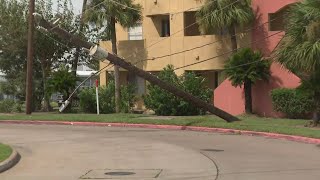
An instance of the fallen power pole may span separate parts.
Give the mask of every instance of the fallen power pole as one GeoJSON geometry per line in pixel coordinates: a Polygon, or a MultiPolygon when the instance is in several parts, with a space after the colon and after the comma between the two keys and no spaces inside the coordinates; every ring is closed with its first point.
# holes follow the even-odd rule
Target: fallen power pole
{"type": "Polygon", "coordinates": [[[35,13],[35,16],[37,16],[39,26],[51,31],[59,36],[63,39],[68,40],[72,44],[77,47],[81,47],[83,48],[90,49],[90,55],[95,57],[97,59],[101,60],[106,59],[111,62],[111,63],[129,71],[157,86],[175,95],[176,96],[181,98],[188,102],[193,104],[193,105],[209,112],[229,122],[239,121],[240,119],[220,109],[213,106],[213,105],[206,102],[172,85],[161,80],[155,76],[150,73],[138,68],[130,63],[125,61],[125,60],[108,52],[97,45],[83,40],[82,39],[71,34],[63,29],[54,27],[54,25],[44,19],[40,15],[35,13]]]}

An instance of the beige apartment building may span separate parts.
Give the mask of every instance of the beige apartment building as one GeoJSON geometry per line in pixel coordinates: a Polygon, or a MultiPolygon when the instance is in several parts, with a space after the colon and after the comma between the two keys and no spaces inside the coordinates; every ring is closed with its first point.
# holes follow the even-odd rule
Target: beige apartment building
{"type": "MultiPolygon", "coordinates": [[[[143,21],[136,27],[127,29],[117,26],[118,54],[136,66],[152,73],[157,73],[170,63],[176,68],[181,67],[220,55],[231,50],[230,40],[225,31],[221,31],[208,35],[200,34],[199,27],[196,23],[195,12],[204,4],[204,0],[137,0],[135,1],[143,6],[143,21]],[[204,47],[181,53],[179,52],[194,48],[200,46],[204,47]],[[175,54],[170,57],[165,55],[175,54]],[[166,56],[161,58],[156,57],[166,56]]],[[[215,89],[223,79],[221,71],[229,54],[225,56],[215,58],[199,64],[182,68],[176,71],[178,75],[182,74],[186,71],[193,71],[207,78],[209,87],[215,89]]],[[[138,86],[137,94],[144,94],[146,89],[146,82],[140,78],[130,74],[126,70],[121,70],[120,76],[122,85],[130,82],[134,83],[138,86]]],[[[105,85],[108,80],[107,73],[102,73],[100,77],[101,85],[105,85]]],[[[250,41],[249,34],[240,37],[239,42],[247,44],[250,41]]],[[[101,46],[111,52],[111,42],[101,42],[101,46]]],[[[108,65],[108,61],[100,63],[100,69],[108,65]]],[[[113,69],[108,70],[113,72],[113,69]]]]}

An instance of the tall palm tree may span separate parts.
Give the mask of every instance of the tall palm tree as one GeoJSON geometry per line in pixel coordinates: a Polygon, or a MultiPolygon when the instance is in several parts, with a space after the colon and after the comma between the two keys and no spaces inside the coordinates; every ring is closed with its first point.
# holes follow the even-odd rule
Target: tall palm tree
{"type": "Polygon", "coordinates": [[[233,86],[237,87],[238,86],[244,86],[245,98],[245,109],[246,113],[251,114],[252,112],[252,86],[256,81],[261,80],[268,80],[270,76],[270,67],[271,63],[268,61],[263,59],[263,55],[259,52],[255,52],[249,48],[245,48],[234,54],[227,62],[225,66],[225,71],[231,82],[233,86]]]}
{"type": "MultiPolygon", "coordinates": [[[[93,0],[89,5],[88,9],[85,14],[86,14],[86,20],[99,26],[103,28],[106,24],[106,28],[107,34],[109,34],[111,38],[112,48],[112,52],[117,55],[117,46],[116,27],[116,23],[119,23],[121,26],[126,28],[135,26],[139,22],[141,21],[142,17],[142,12],[141,14],[142,7],[138,4],[134,4],[133,0],[116,0],[118,1],[110,0],[93,0]]],[[[114,70],[115,80],[115,98],[116,112],[119,113],[120,111],[120,88],[119,67],[115,66],[114,70]]]]}
{"type": "Polygon", "coordinates": [[[227,28],[231,37],[231,42],[232,48],[235,53],[237,49],[237,45],[236,30],[238,26],[242,27],[250,23],[254,18],[254,14],[251,5],[251,0],[206,0],[204,5],[196,14],[198,23],[202,32],[210,32],[214,31],[223,30],[227,28]]]}
{"type": "Polygon", "coordinates": [[[291,8],[288,14],[288,18],[285,31],[287,32],[284,37],[280,43],[274,54],[275,59],[287,68],[291,70],[295,73],[305,81],[309,81],[312,86],[308,86],[314,91],[314,99],[317,106],[314,113],[314,125],[318,124],[320,120],[320,82],[315,80],[318,79],[319,81],[320,69],[320,0],[304,0],[304,1],[297,3],[293,6],[291,8]]]}

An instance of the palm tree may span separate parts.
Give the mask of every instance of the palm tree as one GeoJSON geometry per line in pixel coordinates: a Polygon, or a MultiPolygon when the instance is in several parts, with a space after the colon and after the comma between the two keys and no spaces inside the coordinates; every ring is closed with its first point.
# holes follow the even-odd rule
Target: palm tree
{"type": "Polygon", "coordinates": [[[238,87],[244,85],[245,99],[245,109],[246,113],[251,114],[252,112],[252,86],[256,81],[261,80],[268,80],[270,76],[270,67],[271,63],[268,61],[263,59],[263,55],[259,52],[255,52],[249,48],[245,48],[234,54],[227,62],[225,66],[225,71],[233,86],[238,87]]]}
{"type": "Polygon", "coordinates": [[[285,29],[286,33],[284,37],[280,43],[274,54],[275,59],[284,66],[289,69],[295,73],[305,81],[309,81],[312,86],[309,86],[314,93],[314,98],[316,106],[314,114],[314,124],[315,126],[319,123],[320,119],[320,92],[319,81],[315,81],[315,78],[319,80],[318,76],[320,73],[320,2],[319,0],[305,0],[292,6],[288,14],[288,18],[285,29]]]}
{"type": "Polygon", "coordinates": [[[231,37],[231,42],[232,48],[235,53],[237,49],[237,45],[236,30],[238,26],[242,27],[250,23],[254,18],[254,14],[251,5],[251,0],[206,0],[204,6],[198,11],[196,15],[197,17],[197,21],[200,27],[201,32],[205,33],[206,32],[210,32],[219,30],[223,30],[227,28],[231,37]]]}
{"type": "MultiPolygon", "coordinates": [[[[116,23],[119,23],[121,26],[126,28],[135,26],[139,22],[141,21],[142,17],[142,12],[141,14],[142,7],[138,4],[134,4],[133,0],[119,0],[115,1],[111,0],[93,0],[89,5],[88,9],[85,14],[86,14],[86,20],[99,26],[102,27],[106,25],[107,34],[109,34],[111,38],[112,48],[112,52],[117,55],[117,50],[116,23]]],[[[120,88],[119,67],[115,66],[114,70],[115,80],[115,98],[116,112],[119,113],[120,111],[120,88]]]]}

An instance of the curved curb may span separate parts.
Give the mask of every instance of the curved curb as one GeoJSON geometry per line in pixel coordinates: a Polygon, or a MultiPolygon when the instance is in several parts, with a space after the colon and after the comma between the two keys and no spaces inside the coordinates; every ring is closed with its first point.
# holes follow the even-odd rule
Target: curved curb
{"type": "Polygon", "coordinates": [[[4,172],[4,171],[8,170],[13,167],[19,162],[21,157],[19,153],[11,147],[12,148],[12,152],[8,159],[7,159],[4,161],[0,163],[0,173],[4,172]]]}
{"type": "Polygon", "coordinates": [[[260,132],[241,130],[230,129],[220,128],[213,128],[201,127],[187,126],[165,125],[140,124],[117,123],[113,123],[91,122],[78,122],[56,121],[30,121],[10,120],[0,120],[0,124],[18,124],[41,125],[63,125],[86,126],[95,126],[106,127],[104,126],[111,127],[121,127],[144,128],[155,129],[178,130],[182,130],[193,131],[204,132],[227,133],[239,134],[240,135],[258,136],[276,139],[280,139],[298,142],[313,144],[320,144],[320,139],[304,137],[300,136],[288,135],[274,133],[260,132]]]}

